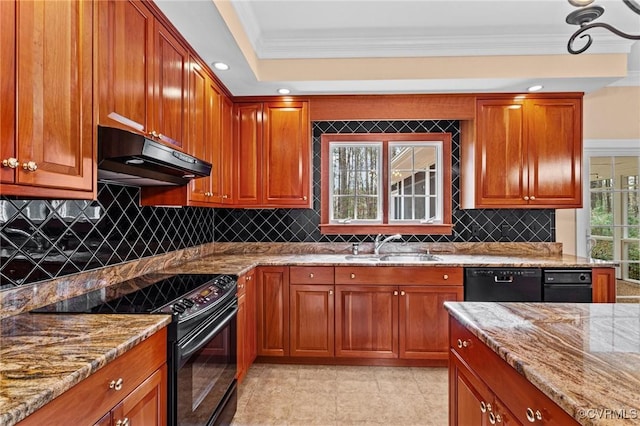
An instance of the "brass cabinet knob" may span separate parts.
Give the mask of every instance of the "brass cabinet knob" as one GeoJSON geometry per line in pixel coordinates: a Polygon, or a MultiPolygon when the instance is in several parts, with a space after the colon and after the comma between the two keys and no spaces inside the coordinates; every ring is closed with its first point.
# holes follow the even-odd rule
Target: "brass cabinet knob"
{"type": "Polygon", "coordinates": [[[489,420],[490,424],[495,425],[496,423],[496,417],[492,411],[490,414],[489,412],[489,420]]]}
{"type": "Polygon", "coordinates": [[[155,131],[151,131],[150,134],[152,136],[156,138],[159,138],[160,135],[154,130],[155,131]]]}
{"type": "Polygon", "coordinates": [[[2,166],[12,168],[10,169],[15,169],[19,166],[19,162],[17,158],[11,157],[10,158],[2,160],[2,166]]]}
{"type": "Polygon", "coordinates": [[[329,295],[333,295],[333,290],[329,290],[329,295]]]}
{"type": "Polygon", "coordinates": [[[449,277],[448,274],[444,274],[443,277],[444,280],[448,280],[449,277]]]}
{"type": "Polygon", "coordinates": [[[527,201],[529,200],[529,196],[524,196],[524,200],[527,201]]]}
{"type": "Polygon", "coordinates": [[[303,196],[302,198],[305,202],[308,198],[307,196],[303,196]]]}
{"type": "Polygon", "coordinates": [[[314,278],[314,274],[312,273],[310,273],[309,276],[309,278],[314,278]]]}
{"type": "Polygon", "coordinates": [[[486,403],[483,401],[481,401],[480,404],[480,409],[482,413],[485,413],[487,410],[486,403]]]}
{"type": "Polygon", "coordinates": [[[129,426],[130,424],[129,419],[127,418],[125,418],[121,420],[120,419],[116,422],[116,426],[129,426]]]}
{"type": "Polygon", "coordinates": [[[22,164],[23,169],[29,171],[33,172],[37,170],[38,167],[36,162],[32,161],[28,161],[28,162],[22,164]]]}
{"type": "Polygon", "coordinates": [[[353,273],[351,273],[350,276],[351,279],[355,279],[356,277],[357,276],[353,273]]]}
{"type": "Polygon", "coordinates": [[[530,200],[534,200],[537,198],[535,196],[531,196],[530,199],[530,200]]]}
{"type": "Polygon", "coordinates": [[[229,198],[228,195],[226,195],[226,194],[222,196],[222,199],[228,199],[229,198]]]}
{"type": "Polygon", "coordinates": [[[397,296],[398,295],[398,291],[396,289],[393,293],[394,296],[397,296]]]}
{"type": "Polygon", "coordinates": [[[401,296],[405,296],[406,292],[405,294],[405,291],[401,291],[400,294],[401,296]]]}
{"type": "Polygon", "coordinates": [[[123,379],[121,378],[116,379],[118,380],[112,380],[109,384],[109,389],[113,389],[117,391],[121,390],[123,386],[123,379]]]}
{"type": "Polygon", "coordinates": [[[457,344],[458,348],[462,349],[463,348],[469,347],[470,343],[469,341],[460,339],[457,339],[457,344]]]}

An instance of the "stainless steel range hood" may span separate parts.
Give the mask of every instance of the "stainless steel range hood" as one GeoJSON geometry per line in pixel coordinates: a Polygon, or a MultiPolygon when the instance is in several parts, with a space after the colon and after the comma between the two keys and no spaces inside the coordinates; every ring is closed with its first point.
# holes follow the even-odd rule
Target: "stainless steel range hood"
{"type": "Polygon", "coordinates": [[[139,134],[116,128],[98,126],[98,180],[105,182],[110,182],[133,186],[172,186],[184,185],[194,178],[207,177],[211,174],[212,164],[147,138],[139,134]]]}

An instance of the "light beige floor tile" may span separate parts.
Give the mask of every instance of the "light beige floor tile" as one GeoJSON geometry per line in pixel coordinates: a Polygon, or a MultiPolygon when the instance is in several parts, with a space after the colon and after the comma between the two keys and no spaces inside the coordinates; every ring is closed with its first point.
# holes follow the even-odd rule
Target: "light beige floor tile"
{"type": "Polygon", "coordinates": [[[337,420],[344,422],[344,421],[377,422],[384,421],[384,415],[383,400],[379,395],[375,394],[352,393],[350,394],[338,394],[337,399],[337,420]]]}
{"type": "Polygon", "coordinates": [[[362,366],[336,366],[336,375],[337,379],[342,380],[342,379],[351,380],[370,381],[375,379],[375,366],[374,368],[362,366]]]}
{"type": "Polygon", "coordinates": [[[377,380],[379,389],[381,394],[412,394],[423,395],[418,385],[412,377],[404,379],[400,378],[382,378],[377,380]]]}
{"type": "Polygon", "coordinates": [[[284,377],[280,378],[274,377],[265,377],[260,379],[255,388],[253,393],[294,393],[297,386],[298,380],[297,378],[284,377]]]}
{"type": "Polygon", "coordinates": [[[361,380],[344,379],[340,377],[336,379],[336,391],[338,394],[351,393],[374,394],[379,394],[379,389],[377,381],[374,379],[370,379],[366,381],[361,380]]]}
{"type": "Polygon", "coordinates": [[[302,420],[335,422],[337,417],[337,396],[334,394],[320,394],[313,392],[296,392],[291,402],[292,406],[288,420],[298,422],[302,420]]]}
{"type": "Polygon", "coordinates": [[[335,394],[337,390],[337,385],[338,381],[335,379],[329,379],[325,380],[321,379],[298,379],[296,387],[296,392],[313,392],[323,394],[327,393],[336,395],[335,394]]]}
{"type": "Polygon", "coordinates": [[[335,366],[324,366],[322,365],[318,366],[315,365],[311,366],[300,366],[298,374],[298,379],[324,380],[335,380],[337,376],[337,371],[335,366]]]}
{"type": "Polygon", "coordinates": [[[414,375],[413,371],[407,367],[375,367],[374,374],[377,379],[413,379],[414,375]]]}

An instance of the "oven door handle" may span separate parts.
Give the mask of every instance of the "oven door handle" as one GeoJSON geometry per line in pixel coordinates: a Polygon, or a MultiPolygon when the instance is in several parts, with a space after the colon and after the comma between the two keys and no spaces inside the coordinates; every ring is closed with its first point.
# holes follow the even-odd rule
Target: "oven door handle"
{"type": "MultiPolygon", "coordinates": [[[[208,344],[211,338],[217,334],[229,324],[236,315],[238,311],[238,307],[236,303],[233,307],[231,311],[227,310],[224,316],[224,320],[209,331],[207,333],[205,337],[202,337],[202,332],[206,331],[206,329],[195,334],[185,342],[179,346],[179,350],[180,360],[190,357],[194,353],[208,344]]],[[[210,325],[216,322],[212,321],[210,325]]]]}

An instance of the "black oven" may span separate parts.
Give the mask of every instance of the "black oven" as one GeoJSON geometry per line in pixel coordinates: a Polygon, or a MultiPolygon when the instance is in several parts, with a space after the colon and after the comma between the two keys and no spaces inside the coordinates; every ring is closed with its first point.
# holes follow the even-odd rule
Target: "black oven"
{"type": "Polygon", "coordinates": [[[171,399],[176,401],[175,417],[172,423],[180,426],[221,425],[229,424],[235,413],[237,403],[236,388],[236,328],[237,300],[231,300],[221,311],[196,327],[176,343],[174,360],[176,365],[174,372],[175,389],[171,399]]]}
{"type": "Polygon", "coordinates": [[[32,312],[46,312],[168,314],[172,315],[172,321],[168,327],[168,374],[167,417],[169,426],[197,426],[228,425],[235,413],[237,404],[236,376],[237,360],[236,346],[237,322],[237,289],[235,276],[214,274],[147,274],[122,283],[49,305],[32,312]]]}

